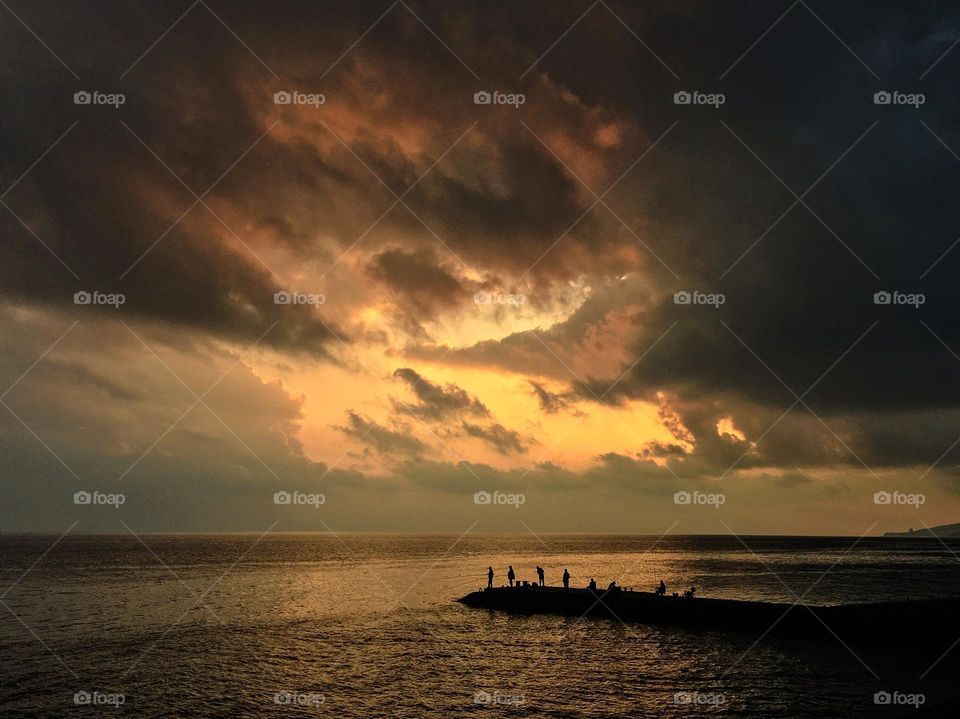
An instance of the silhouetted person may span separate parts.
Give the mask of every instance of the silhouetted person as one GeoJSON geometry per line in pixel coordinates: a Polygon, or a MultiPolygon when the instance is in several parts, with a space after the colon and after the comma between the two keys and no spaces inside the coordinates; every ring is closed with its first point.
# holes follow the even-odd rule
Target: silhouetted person
{"type": "Polygon", "coordinates": [[[612,580],[608,586],[608,590],[606,591],[612,591],[617,589],[618,588],[615,580],[612,580]]]}
{"type": "Polygon", "coordinates": [[[507,577],[510,587],[514,587],[515,573],[513,568],[511,564],[508,569],[507,577]]]}
{"type": "Polygon", "coordinates": [[[565,590],[568,590],[569,588],[570,575],[567,569],[565,569],[563,575],[563,585],[565,590]]]}
{"type": "Polygon", "coordinates": [[[595,579],[591,578],[591,579],[588,585],[588,589],[592,591],[596,591],[597,585],[595,579]]]}
{"type": "Polygon", "coordinates": [[[666,592],[666,586],[663,580],[661,580],[655,592],[658,596],[665,596],[666,592]]]}
{"type": "Polygon", "coordinates": [[[693,598],[695,594],[696,590],[696,586],[691,586],[689,590],[684,592],[684,596],[688,598],[693,598]]]}
{"type": "Polygon", "coordinates": [[[536,570],[538,577],[539,586],[543,587],[545,582],[544,581],[544,569],[537,565],[536,570]]]}
{"type": "Polygon", "coordinates": [[[494,572],[492,566],[490,566],[487,573],[488,583],[487,587],[492,589],[493,585],[494,572]]]}

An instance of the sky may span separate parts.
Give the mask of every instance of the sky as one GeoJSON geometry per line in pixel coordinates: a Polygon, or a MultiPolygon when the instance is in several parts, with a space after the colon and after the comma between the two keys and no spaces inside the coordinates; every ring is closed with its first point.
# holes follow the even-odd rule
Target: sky
{"type": "Polygon", "coordinates": [[[754,533],[865,535],[960,521],[960,284],[960,170],[958,10],[937,3],[711,2],[345,2],[11,3],[1,8],[0,119],[0,490],[4,496],[0,532],[283,531],[754,533]]]}

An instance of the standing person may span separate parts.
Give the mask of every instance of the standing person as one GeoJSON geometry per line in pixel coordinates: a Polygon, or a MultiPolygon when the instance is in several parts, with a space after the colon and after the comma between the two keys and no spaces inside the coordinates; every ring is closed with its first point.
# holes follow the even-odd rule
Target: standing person
{"type": "Polygon", "coordinates": [[[511,564],[508,569],[507,577],[510,587],[514,587],[515,573],[513,568],[511,564]]]}
{"type": "Polygon", "coordinates": [[[487,575],[488,581],[487,587],[492,589],[493,585],[494,572],[492,566],[489,566],[487,575]]]}
{"type": "Polygon", "coordinates": [[[569,588],[570,575],[567,569],[565,567],[562,579],[564,588],[566,590],[570,589],[569,588]]]}
{"type": "Polygon", "coordinates": [[[543,587],[545,583],[544,578],[544,569],[537,565],[536,570],[538,576],[539,586],[543,587]]]}

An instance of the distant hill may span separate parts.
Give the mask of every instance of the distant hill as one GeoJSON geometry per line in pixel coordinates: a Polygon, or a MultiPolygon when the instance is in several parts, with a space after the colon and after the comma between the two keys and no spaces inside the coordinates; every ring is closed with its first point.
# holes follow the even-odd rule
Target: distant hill
{"type": "Polygon", "coordinates": [[[960,538],[960,522],[953,524],[941,525],[930,528],[912,529],[907,532],[887,532],[882,536],[889,537],[913,537],[922,538],[939,537],[943,538],[948,537],[956,537],[960,538]]]}

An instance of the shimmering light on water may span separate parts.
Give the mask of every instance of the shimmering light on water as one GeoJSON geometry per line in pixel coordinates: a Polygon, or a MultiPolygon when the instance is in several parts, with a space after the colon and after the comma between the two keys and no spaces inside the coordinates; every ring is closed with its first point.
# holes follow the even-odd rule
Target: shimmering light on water
{"type": "MultiPolygon", "coordinates": [[[[591,578],[649,590],[663,577],[672,591],[694,583],[703,596],[796,601],[789,588],[813,604],[959,594],[960,562],[937,541],[864,540],[851,550],[854,539],[745,538],[749,550],[734,537],[485,536],[471,537],[364,535],[268,535],[255,545],[257,535],[143,536],[155,556],[133,537],[67,537],[7,593],[1,626],[2,706],[22,717],[58,716],[74,711],[74,691],[123,692],[126,702],[121,711],[141,717],[303,715],[349,717],[551,716],[555,717],[692,716],[710,712],[741,716],[874,716],[873,691],[915,680],[941,653],[896,656],[877,648],[852,647],[856,656],[839,644],[767,638],[753,646],[756,637],[546,616],[522,617],[466,608],[452,600],[485,584],[486,566],[493,564],[500,584],[510,563],[522,579],[533,580],[536,563],[546,568],[547,583],[558,583],[565,566],[579,586],[591,578]],[[676,692],[722,693],[723,705],[691,707],[674,703],[676,692]],[[277,692],[296,692],[303,705],[276,705],[277,692]],[[878,683],[860,661],[881,675],[878,683]]],[[[56,537],[1,537],[3,592],[39,558],[56,537]]],[[[930,680],[950,671],[946,663],[930,680]]],[[[944,637],[944,649],[957,638],[944,637]]]]}

